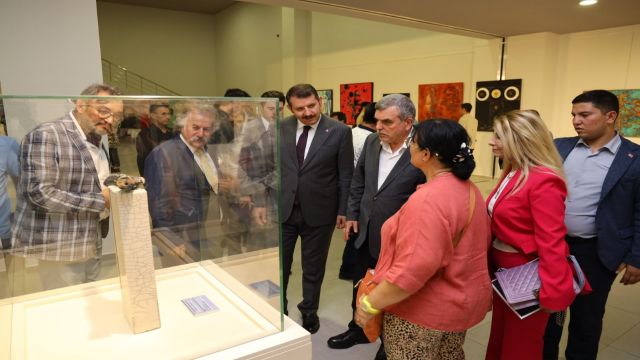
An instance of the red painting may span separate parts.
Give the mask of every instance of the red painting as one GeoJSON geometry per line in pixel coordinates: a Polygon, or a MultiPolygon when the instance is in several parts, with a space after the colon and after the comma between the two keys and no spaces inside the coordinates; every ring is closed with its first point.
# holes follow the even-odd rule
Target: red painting
{"type": "Polygon", "coordinates": [[[362,105],[373,101],[373,82],[363,83],[340,84],[340,111],[346,114],[348,126],[356,124],[356,120],[363,106],[362,105]]]}
{"type": "Polygon", "coordinates": [[[428,84],[419,84],[418,117],[420,121],[437,118],[451,119],[457,121],[462,115],[461,107],[463,100],[463,82],[456,83],[428,84]]]}

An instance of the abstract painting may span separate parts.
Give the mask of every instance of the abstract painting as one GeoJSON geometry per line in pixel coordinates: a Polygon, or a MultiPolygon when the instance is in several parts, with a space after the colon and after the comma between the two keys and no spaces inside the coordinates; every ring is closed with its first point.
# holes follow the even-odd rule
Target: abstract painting
{"type": "Polygon", "coordinates": [[[326,90],[317,90],[317,92],[319,96],[322,101],[322,108],[321,110],[324,115],[329,116],[333,110],[333,90],[329,89],[324,89],[326,90]]]}
{"type": "Polygon", "coordinates": [[[640,137],[640,89],[627,89],[623,90],[611,90],[611,92],[617,95],[619,100],[620,110],[618,118],[618,130],[620,134],[626,137],[640,137]]]}
{"type": "Polygon", "coordinates": [[[369,103],[373,101],[373,82],[365,82],[367,83],[362,83],[340,84],[340,111],[346,114],[347,118],[347,124],[352,125],[356,124],[356,120],[362,108],[362,103],[369,103]]]}
{"type": "Polygon", "coordinates": [[[441,118],[454,120],[458,120],[462,114],[461,107],[463,96],[463,88],[464,84],[461,81],[456,83],[426,84],[419,84],[418,117],[420,121],[437,118],[441,118]]]}
{"type": "Polygon", "coordinates": [[[489,132],[493,131],[493,121],[494,117],[505,113],[512,110],[520,109],[522,79],[513,79],[509,80],[489,81],[476,82],[476,109],[475,116],[478,120],[478,131],[485,131],[489,132]]]}

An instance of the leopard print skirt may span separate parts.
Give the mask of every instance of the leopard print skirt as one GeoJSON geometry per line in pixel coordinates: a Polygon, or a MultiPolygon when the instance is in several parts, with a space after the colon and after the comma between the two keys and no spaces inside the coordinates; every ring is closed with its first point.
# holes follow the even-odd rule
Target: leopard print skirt
{"type": "Polygon", "coordinates": [[[389,313],[385,313],[383,322],[384,344],[388,360],[460,360],[465,358],[463,347],[466,331],[460,332],[451,332],[428,329],[418,325],[414,324],[389,313]]]}

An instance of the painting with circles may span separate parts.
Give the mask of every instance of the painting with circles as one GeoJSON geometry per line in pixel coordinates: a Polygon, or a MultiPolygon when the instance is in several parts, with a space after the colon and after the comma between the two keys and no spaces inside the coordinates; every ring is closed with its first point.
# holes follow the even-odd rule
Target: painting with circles
{"type": "Polygon", "coordinates": [[[475,116],[478,120],[478,131],[493,131],[493,121],[494,117],[505,113],[512,110],[520,109],[522,79],[509,79],[511,80],[488,81],[477,82],[475,95],[476,101],[476,106],[475,116]]]}

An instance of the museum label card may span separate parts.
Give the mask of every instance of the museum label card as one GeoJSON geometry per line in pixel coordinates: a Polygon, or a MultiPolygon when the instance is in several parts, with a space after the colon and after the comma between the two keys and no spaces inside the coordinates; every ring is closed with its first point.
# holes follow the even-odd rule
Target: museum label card
{"type": "Polygon", "coordinates": [[[215,311],[219,309],[213,302],[204,295],[183,299],[181,300],[186,307],[191,311],[192,315],[197,316],[207,313],[215,311]]]}

